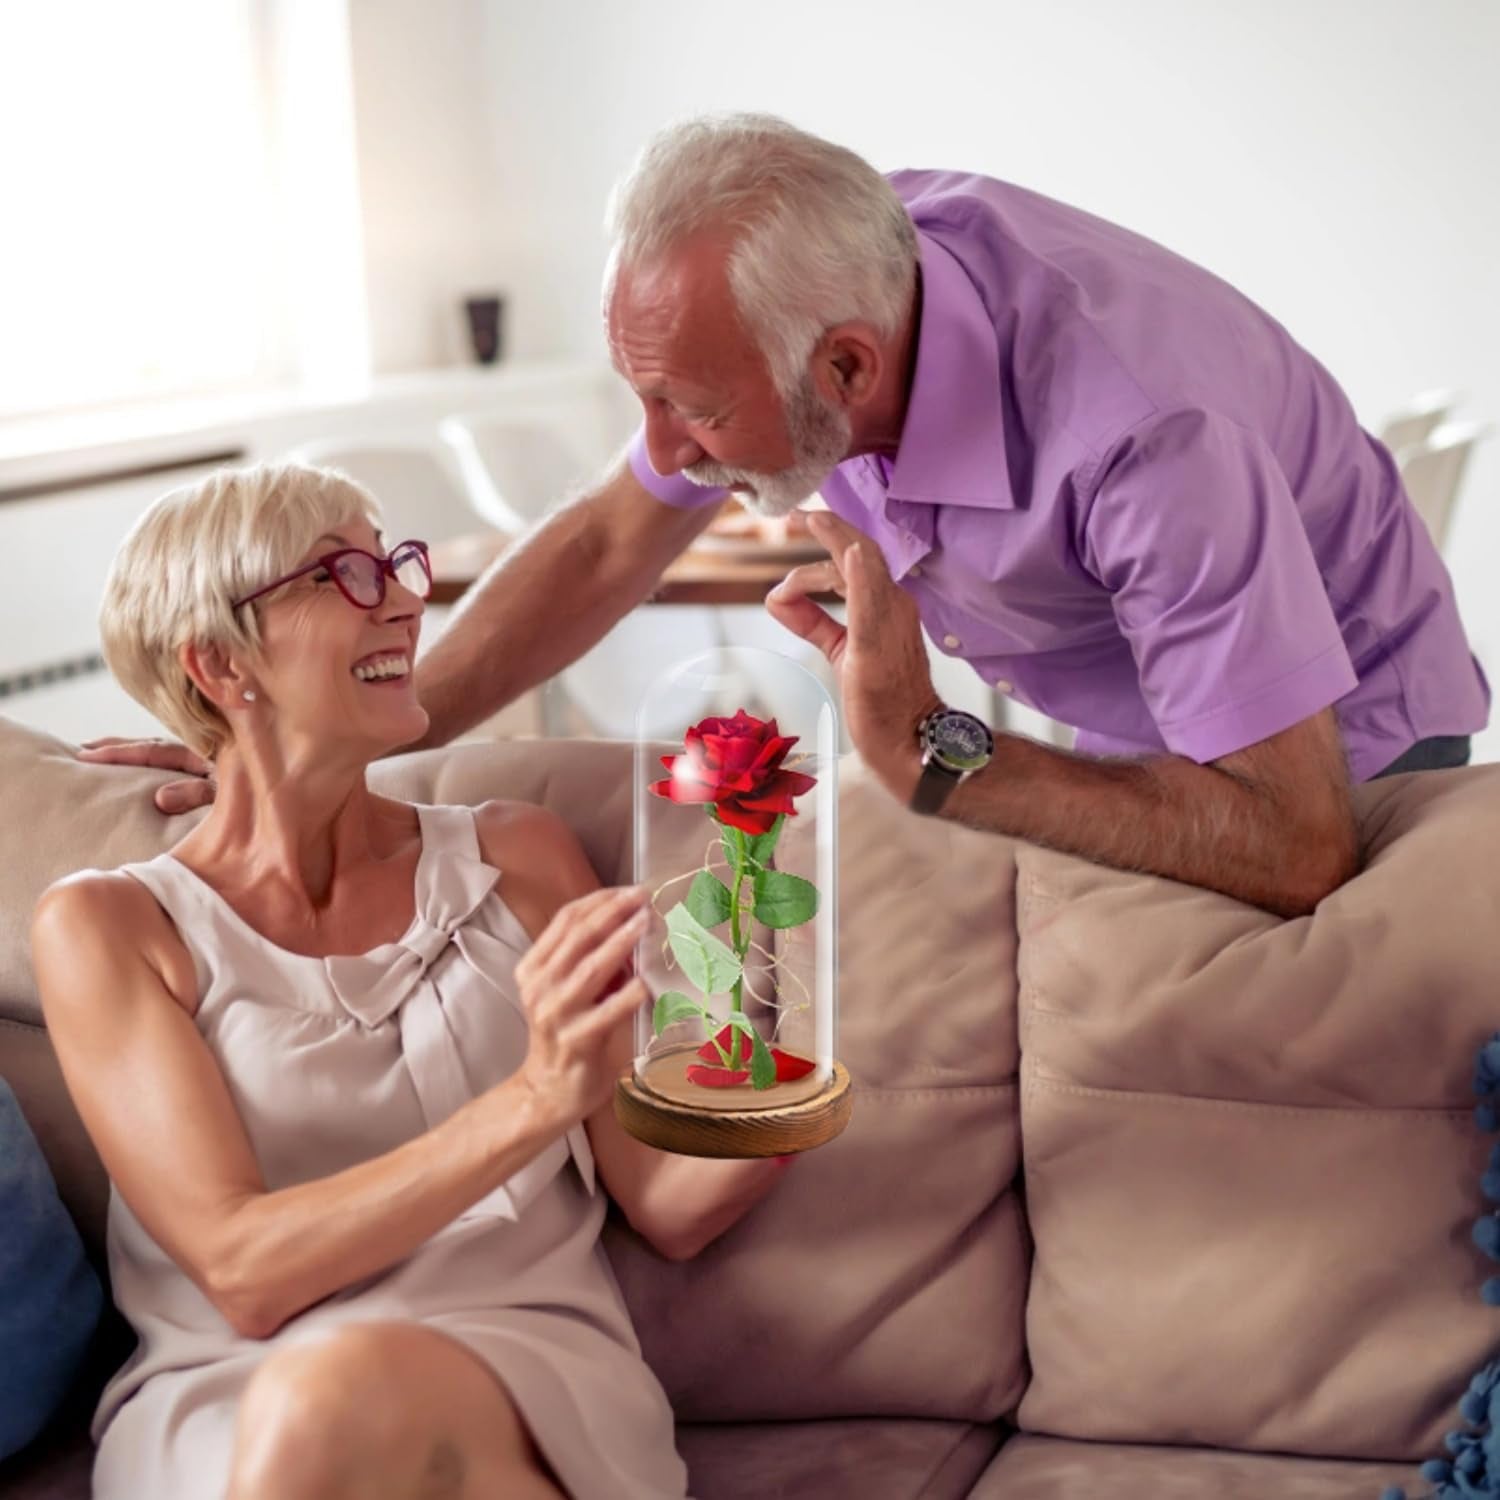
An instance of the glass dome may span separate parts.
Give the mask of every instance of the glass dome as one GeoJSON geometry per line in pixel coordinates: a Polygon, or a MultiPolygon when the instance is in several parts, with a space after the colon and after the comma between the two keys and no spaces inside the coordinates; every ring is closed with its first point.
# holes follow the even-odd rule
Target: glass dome
{"type": "Polygon", "coordinates": [[[838,726],[835,708],[819,679],[789,658],[761,648],[725,645],[668,668],[652,685],[641,705],[637,725],[678,724],[678,736],[668,744],[637,737],[635,759],[635,881],[651,891],[653,919],[635,957],[652,997],[636,1020],[635,1099],[668,1116],[737,1116],[743,1130],[737,1148],[698,1153],[757,1155],[755,1111],[785,1122],[820,1107],[847,1077],[836,1065],[836,877],[838,726]]]}

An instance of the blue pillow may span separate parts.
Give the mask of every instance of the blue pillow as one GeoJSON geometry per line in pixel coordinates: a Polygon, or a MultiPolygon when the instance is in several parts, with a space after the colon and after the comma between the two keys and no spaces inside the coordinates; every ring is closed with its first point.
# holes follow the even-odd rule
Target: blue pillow
{"type": "MultiPolygon", "coordinates": [[[[1445,1443],[1449,1457],[1429,1460],[1420,1467],[1421,1477],[1436,1487],[1428,1493],[1428,1500],[1500,1500],[1500,1360],[1492,1360],[1475,1374],[1458,1407],[1467,1427],[1448,1432],[1445,1443]]],[[[1500,1133],[1500,1032],[1478,1049],[1473,1085],[1478,1101],[1474,1117],[1480,1131],[1500,1133]]],[[[1500,1207],[1477,1220],[1471,1234],[1476,1245],[1494,1260],[1500,1260],[1500,1211],[1500,1207]]],[[[1500,1144],[1493,1147],[1488,1169],[1481,1178],[1481,1192],[1491,1203],[1500,1203],[1500,1144]]],[[[1479,1291],[1484,1304],[1500,1308],[1500,1277],[1490,1277],[1479,1291]]],[[[1408,1500],[1405,1488],[1393,1485],[1382,1492],[1381,1500],[1408,1500]]]]}
{"type": "Polygon", "coordinates": [[[58,1408],[78,1371],[104,1304],[99,1281],[85,1257],[79,1234],[61,1201],[43,1155],[7,1083],[0,1078],[0,1460],[21,1449],[37,1435],[58,1408]]]}

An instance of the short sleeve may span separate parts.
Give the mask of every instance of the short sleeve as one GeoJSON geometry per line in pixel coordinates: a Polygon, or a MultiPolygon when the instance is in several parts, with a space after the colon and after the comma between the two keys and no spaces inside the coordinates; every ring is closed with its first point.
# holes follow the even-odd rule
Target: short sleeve
{"type": "Polygon", "coordinates": [[[1255,434],[1214,412],[1187,410],[1162,414],[1136,427],[1106,456],[1086,514],[1083,548],[1086,565],[1110,591],[1117,624],[1133,651],[1144,699],[1169,750],[1203,764],[1266,739],[1333,704],[1358,684],[1291,490],[1267,444],[1255,434]]]}
{"type": "Polygon", "coordinates": [[[646,448],[644,425],[637,430],[628,447],[628,461],[633,474],[646,490],[659,500],[676,508],[691,509],[719,502],[729,494],[727,489],[697,485],[681,474],[663,476],[657,473],[652,466],[646,448]]]}

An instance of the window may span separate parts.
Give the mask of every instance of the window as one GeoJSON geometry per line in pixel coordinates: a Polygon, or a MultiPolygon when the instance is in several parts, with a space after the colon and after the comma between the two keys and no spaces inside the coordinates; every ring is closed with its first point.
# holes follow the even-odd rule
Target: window
{"type": "MultiPolygon", "coordinates": [[[[348,335],[351,294],[363,316],[345,33],[327,23],[328,6],[280,7],[258,0],[52,0],[0,9],[0,333],[0,417],[171,396],[245,390],[286,383],[302,374],[312,331],[299,320],[305,305],[329,306],[298,268],[306,264],[336,284],[340,331],[348,335]],[[332,233],[307,202],[333,203],[353,234],[332,233]],[[344,178],[327,172],[330,144],[349,159],[344,178]],[[311,173],[321,173],[322,200],[305,190],[311,173]],[[335,48],[333,69],[307,46],[335,48]]],[[[361,356],[362,326],[351,353],[361,356]]]]}

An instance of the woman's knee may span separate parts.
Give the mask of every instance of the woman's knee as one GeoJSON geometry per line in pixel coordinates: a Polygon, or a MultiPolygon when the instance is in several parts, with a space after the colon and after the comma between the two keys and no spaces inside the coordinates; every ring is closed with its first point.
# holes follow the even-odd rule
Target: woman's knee
{"type": "Polygon", "coordinates": [[[535,1449],[508,1392],[470,1351],[421,1326],[391,1323],[356,1325],[278,1351],[267,1358],[244,1392],[238,1420],[232,1500],[256,1500],[273,1495],[279,1500],[372,1493],[371,1482],[387,1493],[401,1493],[401,1475],[426,1471],[441,1449],[451,1448],[464,1463],[531,1466],[535,1449]]]}
{"type": "Polygon", "coordinates": [[[337,1495],[347,1484],[351,1475],[380,1443],[382,1415],[367,1361],[378,1352],[361,1330],[349,1328],[314,1341],[292,1345],[270,1354],[252,1377],[241,1400],[236,1429],[233,1500],[259,1500],[263,1496],[337,1495]]]}

